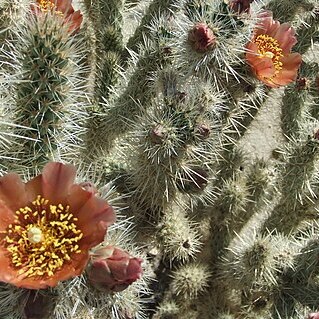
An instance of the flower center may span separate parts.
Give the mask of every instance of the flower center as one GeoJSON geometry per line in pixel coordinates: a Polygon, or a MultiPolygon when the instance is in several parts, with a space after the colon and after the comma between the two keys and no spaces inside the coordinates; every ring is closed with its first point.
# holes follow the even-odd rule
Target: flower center
{"type": "Polygon", "coordinates": [[[279,72],[282,68],[283,64],[280,60],[280,58],[284,56],[283,51],[280,46],[277,40],[270,36],[265,34],[262,34],[258,36],[257,37],[254,41],[258,47],[258,52],[261,58],[264,57],[271,58],[275,68],[276,72],[279,72]]]}
{"type": "Polygon", "coordinates": [[[39,3],[40,8],[42,12],[53,12],[61,16],[64,16],[64,14],[60,11],[55,10],[56,6],[55,5],[52,1],[48,0],[40,0],[39,3]]]}
{"type": "Polygon", "coordinates": [[[13,266],[20,269],[18,273],[23,274],[27,277],[40,276],[51,276],[63,266],[63,264],[71,259],[70,255],[76,253],[81,253],[78,243],[84,235],[77,227],[76,222],[79,220],[72,215],[69,211],[69,206],[64,207],[62,204],[54,205],[50,205],[49,201],[38,195],[35,201],[32,202],[32,205],[21,208],[15,213],[15,222],[8,226],[4,240],[7,251],[10,253],[13,266]]]}

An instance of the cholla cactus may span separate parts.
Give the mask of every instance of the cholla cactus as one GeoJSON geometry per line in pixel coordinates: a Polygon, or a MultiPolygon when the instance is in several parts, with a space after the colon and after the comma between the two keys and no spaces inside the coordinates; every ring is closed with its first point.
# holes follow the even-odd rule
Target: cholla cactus
{"type": "MultiPolygon", "coordinates": [[[[217,319],[317,319],[319,308],[319,235],[318,212],[319,81],[318,50],[319,6],[316,0],[103,0],[76,2],[69,0],[0,0],[0,172],[0,319],[131,319],[136,318],[217,319]],[[259,113],[277,114],[276,144],[267,153],[248,149],[254,138],[254,126],[260,122],[259,113]]],[[[258,141],[260,149],[265,148],[266,135],[258,141]]]]}

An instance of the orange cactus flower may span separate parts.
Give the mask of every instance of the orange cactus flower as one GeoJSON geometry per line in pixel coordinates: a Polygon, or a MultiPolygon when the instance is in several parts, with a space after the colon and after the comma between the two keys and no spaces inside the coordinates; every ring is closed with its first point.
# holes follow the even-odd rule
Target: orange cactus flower
{"type": "Polygon", "coordinates": [[[80,11],[81,10],[75,11],[72,5],[72,0],[37,0],[37,5],[32,5],[31,7],[33,11],[37,14],[50,12],[55,14],[63,18],[63,23],[68,24],[69,28],[68,32],[72,33],[77,32],[80,28],[83,19],[82,15],[80,11]]]}
{"type": "Polygon", "coordinates": [[[96,196],[94,192],[86,190],[79,184],[74,184],[76,170],[74,166],[55,162],[51,162],[45,166],[42,173],[25,184],[16,173],[10,173],[0,178],[0,281],[9,283],[19,287],[31,289],[40,289],[56,286],[61,281],[80,275],[88,263],[89,257],[89,249],[97,245],[103,241],[108,227],[115,221],[115,215],[111,206],[104,200],[96,196]]]}
{"type": "Polygon", "coordinates": [[[296,79],[299,66],[300,66],[302,59],[301,55],[298,53],[291,53],[291,49],[297,42],[294,29],[287,23],[280,24],[278,21],[273,21],[272,12],[268,11],[264,11],[260,16],[260,22],[254,32],[252,40],[247,45],[246,59],[258,79],[265,83],[267,86],[275,88],[281,86],[286,85],[292,82],[296,79]]]}

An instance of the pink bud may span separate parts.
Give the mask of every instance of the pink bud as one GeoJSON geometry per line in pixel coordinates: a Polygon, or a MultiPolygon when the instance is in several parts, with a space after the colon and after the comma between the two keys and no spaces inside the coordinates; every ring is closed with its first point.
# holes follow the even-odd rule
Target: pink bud
{"type": "Polygon", "coordinates": [[[189,31],[188,38],[188,42],[190,45],[196,52],[203,53],[211,49],[212,49],[216,42],[216,40],[215,36],[213,32],[208,26],[207,24],[203,23],[198,23],[189,31]]]}
{"type": "Polygon", "coordinates": [[[126,252],[118,248],[111,246],[106,246],[95,251],[91,258],[91,262],[88,271],[88,277],[92,285],[101,290],[117,292],[124,290],[131,284],[141,277],[142,273],[141,263],[144,261],[141,258],[133,257],[126,252]]]}
{"type": "Polygon", "coordinates": [[[308,315],[308,319],[319,319],[319,312],[315,312],[317,313],[311,313],[308,315]]]}

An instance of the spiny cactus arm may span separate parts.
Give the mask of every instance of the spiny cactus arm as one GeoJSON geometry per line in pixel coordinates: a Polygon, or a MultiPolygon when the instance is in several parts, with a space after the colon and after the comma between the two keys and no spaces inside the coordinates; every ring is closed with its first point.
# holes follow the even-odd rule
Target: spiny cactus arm
{"type": "MultiPolygon", "coordinates": [[[[237,172],[235,180],[229,179],[225,185],[229,184],[233,186],[228,195],[229,199],[231,198],[233,203],[229,208],[231,213],[227,216],[223,211],[227,227],[228,239],[224,241],[223,246],[226,248],[235,234],[240,234],[243,228],[249,224],[251,219],[254,219],[256,215],[261,214],[263,210],[266,210],[272,197],[273,179],[271,169],[265,165],[265,161],[261,159],[262,160],[257,160],[252,164],[243,168],[244,172],[237,172]]],[[[226,202],[223,198],[224,194],[222,191],[217,202],[226,202]]]]}
{"type": "Polygon", "coordinates": [[[293,239],[291,247],[293,248],[290,252],[291,256],[290,257],[292,263],[283,269],[282,278],[281,282],[282,282],[281,288],[278,292],[278,298],[273,310],[281,315],[291,315],[295,314],[298,308],[296,303],[303,307],[309,307],[315,311],[319,307],[318,290],[319,288],[316,279],[319,270],[318,263],[318,221],[309,223],[307,231],[303,232],[295,239],[293,239]]]}
{"type": "Polygon", "coordinates": [[[12,315],[16,318],[21,318],[21,314],[22,312],[23,306],[20,302],[19,306],[16,302],[23,301],[25,295],[25,291],[24,289],[20,289],[11,285],[5,283],[1,283],[0,286],[0,295],[4,297],[2,303],[1,301],[0,310],[1,316],[6,319],[9,319],[12,315]]]}
{"type": "Polygon", "coordinates": [[[183,5],[183,0],[153,0],[150,4],[139,25],[132,36],[129,39],[126,45],[126,47],[123,51],[121,57],[121,62],[124,69],[128,60],[131,56],[131,51],[135,52],[137,53],[141,44],[144,42],[144,38],[148,38],[150,34],[152,25],[154,22],[154,18],[160,16],[173,16],[175,12],[179,10],[183,5]]]}
{"type": "Polygon", "coordinates": [[[256,22],[254,18],[247,19],[244,23],[237,15],[230,11],[225,3],[217,1],[209,3],[203,2],[190,1],[185,5],[189,10],[177,17],[178,37],[180,40],[176,45],[179,55],[180,63],[187,74],[194,74],[205,79],[211,78],[213,87],[231,92],[237,89],[244,90],[246,85],[238,85],[238,83],[249,82],[249,77],[245,72],[247,68],[244,66],[243,55],[247,41],[256,22]]]}
{"type": "Polygon", "coordinates": [[[153,317],[155,319],[160,319],[164,317],[171,316],[177,316],[180,312],[180,308],[176,302],[171,300],[170,298],[167,298],[167,300],[163,300],[157,307],[156,311],[153,317]]]}
{"type": "Polygon", "coordinates": [[[313,71],[313,77],[308,80],[310,82],[309,85],[309,91],[310,93],[313,97],[313,102],[310,106],[310,108],[309,112],[314,119],[319,119],[319,107],[318,109],[319,101],[319,75],[318,77],[319,71],[319,67],[318,63],[313,63],[309,65],[313,71]]]}
{"type": "Polygon", "coordinates": [[[288,318],[295,318],[296,314],[296,302],[295,300],[288,291],[279,291],[275,296],[275,298],[274,303],[271,310],[271,318],[277,319],[288,318]]]}
{"type": "Polygon", "coordinates": [[[313,221],[308,224],[308,230],[302,231],[300,236],[296,239],[294,244],[298,247],[299,251],[296,255],[295,253],[293,266],[287,274],[291,279],[291,283],[303,283],[307,282],[311,283],[313,278],[313,283],[316,283],[314,279],[318,274],[319,270],[318,255],[318,236],[319,226],[318,221],[313,221]]]}
{"type": "Polygon", "coordinates": [[[291,286],[287,289],[291,289],[291,294],[294,299],[303,306],[308,307],[314,311],[318,310],[319,302],[318,296],[319,292],[319,287],[317,283],[306,283],[308,284],[302,283],[304,284],[296,283],[298,284],[289,285],[291,286]]]}
{"type": "Polygon", "coordinates": [[[269,91],[270,91],[268,87],[262,88],[259,87],[251,94],[245,99],[239,101],[237,107],[234,111],[229,114],[228,121],[229,125],[234,126],[230,129],[234,132],[231,135],[231,139],[236,140],[242,137],[245,133],[256,116],[259,110],[262,106],[268,97],[269,91]]]}
{"type": "MultiPolygon", "coordinates": [[[[61,27],[62,21],[56,18],[54,13],[36,16],[30,12],[30,18],[26,25],[22,27],[18,34],[20,41],[16,42],[15,53],[15,61],[20,69],[16,71],[15,100],[14,122],[16,126],[14,134],[26,138],[13,144],[9,154],[18,154],[21,159],[17,165],[21,167],[27,166],[40,167],[47,161],[57,155],[58,148],[64,144],[63,148],[66,153],[79,143],[82,129],[78,126],[79,117],[83,119],[84,114],[82,101],[83,95],[84,81],[80,78],[81,70],[81,59],[80,54],[81,46],[76,38],[70,35],[67,25],[61,27]],[[75,125],[67,124],[68,120],[75,125]]],[[[59,148],[59,152],[62,156],[63,151],[59,148]]]]}
{"type": "Polygon", "coordinates": [[[200,263],[190,263],[180,267],[173,271],[171,275],[172,278],[171,287],[170,287],[173,294],[178,297],[185,300],[196,299],[200,293],[202,293],[208,286],[208,280],[210,276],[210,272],[208,267],[204,264],[200,263]]]}
{"type": "Polygon", "coordinates": [[[248,206],[246,210],[250,210],[251,206],[258,206],[263,204],[261,203],[266,203],[268,199],[266,198],[268,197],[267,190],[268,186],[272,181],[272,176],[273,174],[264,159],[257,159],[246,169],[247,179],[247,188],[249,193],[248,197],[252,204],[248,204],[248,206]]]}
{"type": "Polygon", "coordinates": [[[5,0],[1,2],[0,7],[0,48],[3,44],[4,46],[5,39],[8,39],[10,34],[11,34],[10,29],[14,28],[14,24],[23,14],[23,9],[24,5],[23,1],[19,0],[9,1],[5,0]]]}
{"type": "MultiPolygon", "coordinates": [[[[263,88],[261,88],[261,92],[258,90],[246,99],[242,100],[232,106],[235,107],[224,113],[222,132],[222,148],[220,152],[220,158],[217,171],[218,172],[215,181],[215,185],[220,185],[221,181],[231,178],[236,171],[243,165],[244,159],[244,154],[236,145],[237,141],[243,136],[252,122],[258,111],[262,106],[268,95],[265,93],[263,88]]],[[[270,90],[266,88],[265,91],[267,92],[270,90]]]]}
{"type": "Polygon", "coordinates": [[[282,133],[288,138],[298,137],[302,128],[305,123],[306,117],[306,111],[307,111],[305,103],[308,98],[309,100],[310,88],[310,83],[313,79],[317,72],[316,65],[308,63],[302,63],[299,71],[299,75],[295,83],[290,85],[285,89],[285,93],[282,99],[281,110],[281,123],[282,133]]]}
{"type": "Polygon", "coordinates": [[[91,156],[97,156],[101,150],[108,152],[110,151],[116,138],[130,131],[134,123],[142,113],[145,110],[150,106],[151,101],[154,96],[151,77],[152,73],[163,67],[167,63],[169,59],[161,48],[154,48],[154,43],[146,48],[144,54],[138,61],[134,72],[130,78],[123,93],[117,99],[112,105],[101,104],[98,113],[94,113],[88,124],[89,129],[87,139],[87,147],[90,151],[91,156]]]}
{"type": "Polygon", "coordinates": [[[299,9],[309,10],[313,7],[311,3],[309,1],[305,0],[272,0],[266,5],[266,9],[271,10],[274,14],[275,19],[278,20],[283,23],[283,22],[287,22],[293,20],[295,16],[298,12],[299,9]]]}
{"type": "MultiPolygon", "coordinates": [[[[246,314],[248,318],[253,318],[254,314],[263,313],[265,317],[273,318],[273,314],[277,306],[288,308],[291,304],[291,300],[286,298],[285,293],[290,294],[289,286],[286,285],[287,281],[285,275],[289,270],[294,268],[294,260],[299,252],[298,245],[291,238],[273,233],[269,233],[265,236],[261,236],[256,228],[252,233],[250,228],[242,231],[225,252],[219,265],[219,272],[221,275],[221,279],[226,285],[230,291],[235,288],[241,295],[240,310],[246,314]],[[280,302],[277,301],[280,297],[280,302]]],[[[231,298],[231,293],[228,297],[231,298]]]]}
{"type": "Polygon", "coordinates": [[[297,30],[296,30],[298,42],[294,48],[294,51],[298,52],[302,54],[306,53],[308,49],[312,46],[313,41],[315,37],[318,37],[319,13],[319,10],[318,5],[317,5],[313,7],[311,11],[307,12],[307,14],[303,22],[297,30]]]}
{"type": "Polygon", "coordinates": [[[291,243],[288,238],[270,233],[264,236],[258,235],[258,229],[251,233],[251,228],[249,231],[245,230],[238,234],[225,252],[220,266],[222,277],[228,283],[229,287],[232,287],[249,291],[254,285],[261,287],[268,291],[271,286],[274,287],[279,284],[279,268],[291,266],[293,258],[291,257],[285,259],[284,254],[290,253],[289,248],[292,251],[291,243]]]}
{"type": "Polygon", "coordinates": [[[176,301],[177,306],[178,304],[179,313],[177,318],[198,318],[199,314],[198,309],[194,309],[194,305],[201,300],[202,296],[206,294],[208,287],[210,275],[211,275],[209,267],[207,264],[198,262],[192,262],[178,267],[170,274],[171,280],[169,287],[165,292],[168,297],[172,300],[176,301]]]}
{"type": "Polygon", "coordinates": [[[264,230],[272,230],[276,228],[279,232],[290,233],[298,227],[302,220],[306,219],[309,217],[306,213],[301,214],[299,209],[303,206],[297,204],[299,203],[307,202],[307,198],[314,198],[315,196],[311,187],[311,181],[314,177],[315,169],[315,164],[318,158],[318,140],[312,136],[309,135],[306,139],[300,139],[292,140],[285,152],[285,161],[279,169],[277,189],[280,193],[280,201],[268,219],[263,227],[264,230]]]}
{"type": "Polygon", "coordinates": [[[101,0],[96,3],[94,10],[98,12],[98,16],[95,24],[97,40],[97,64],[96,87],[95,94],[98,102],[103,102],[103,99],[108,99],[109,97],[111,88],[117,83],[120,74],[119,70],[120,58],[123,48],[123,36],[122,32],[123,24],[123,19],[124,1],[120,0],[115,0],[109,1],[105,0],[101,0]]]}
{"type": "Polygon", "coordinates": [[[210,133],[210,127],[214,128],[214,117],[211,110],[211,99],[206,100],[198,89],[201,84],[195,82],[184,88],[189,94],[181,92],[176,78],[171,70],[163,70],[159,76],[163,96],[153,103],[154,112],[145,112],[140,123],[136,125],[135,134],[138,140],[135,150],[137,156],[132,157],[132,183],[136,188],[136,195],[151,207],[156,206],[165,208],[172,200],[176,201],[179,192],[191,197],[193,193],[204,191],[209,179],[211,160],[216,158],[216,147],[214,143],[215,135],[210,133]],[[204,121],[206,126],[201,125],[204,121]]]}
{"type": "Polygon", "coordinates": [[[170,262],[178,260],[184,262],[195,257],[196,253],[199,252],[201,245],[200,236],[196,228],[196,224],[190,220],[178,205],[174,205],[172,209],[166,211],[159,223],[157,237],[158,241],[165,258],[169,258],[170,262]]]}

